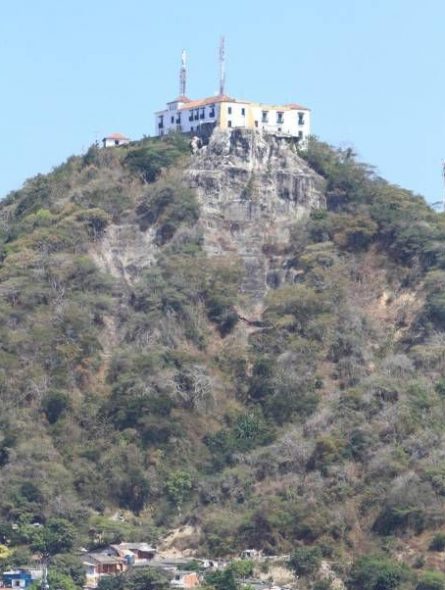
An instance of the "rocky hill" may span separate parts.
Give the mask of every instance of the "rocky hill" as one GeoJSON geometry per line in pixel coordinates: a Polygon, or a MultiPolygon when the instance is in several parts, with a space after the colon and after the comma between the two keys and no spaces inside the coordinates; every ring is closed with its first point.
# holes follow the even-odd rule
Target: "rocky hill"
{"type": "Polygon", "coordinates": [[[0,541],[11,547],[8,564],[22,565],[46,534],[59,533],[52,549],[65,573],[79,546],[93,547],[116,540],[159,540],[168,530],[187,525],[187,535],[172,535],[177,548],[215,556],[230,556],[249,546],[271,554],[290,553],[301,585],[329,588],[329,575],[355,589],[430,588],[443,588],[445,564],[440,547],[445,546],[445,450],[443,405],[445,392],[445,221],[418,197],[379,178],[350,151],[335,150],[313,139],[304,153],[290,140],[248,131],[216,131],[207,146],[192,154],[185,138],[146,139],[122,148],[99,150],[93,147],[83,157],[74,157],[48,175],[35,177],[0,203],[1,266],[0,275],[0,541]]]}

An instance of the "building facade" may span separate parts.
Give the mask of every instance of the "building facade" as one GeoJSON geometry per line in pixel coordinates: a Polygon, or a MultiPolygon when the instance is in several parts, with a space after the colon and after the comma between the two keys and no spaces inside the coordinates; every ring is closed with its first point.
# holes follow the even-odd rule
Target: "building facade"
{"type": "Polygon", "coordinates": [[[273,105],[235,99],[225,95],[221,95],[198,100],[191,100],[184,96],[180,96],[175,100],[168,103],[165,109],[156,113],[155,128],[155,135],[160,136],[173,132],[189,133],[193,135],[200,135],[200,131],[214,127],[218,127],[223,129],[232,128],[257,129],[266,132],[286,135],[298,138],[303,143],[310,134],[310,109],[297,104],[273,105]]]}

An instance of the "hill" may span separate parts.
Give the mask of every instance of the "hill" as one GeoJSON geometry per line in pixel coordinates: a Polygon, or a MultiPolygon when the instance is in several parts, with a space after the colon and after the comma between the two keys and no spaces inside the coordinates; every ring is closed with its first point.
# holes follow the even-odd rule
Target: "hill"
{"type": "MultiPolygon", "coordinates": [[[[0,402],[0,541],[14,549],[8,563],[20,565],[39,544],[39,534],[61,531],[51,552],[70,557],[77,546],[93,547],[117,540],[157,540],[173,528],[188,524],[194,531],[178,545],[214,556],[230,556],[249,546],[271,554],[297,552],[298,564],[315,555],[352,588],[429,587],[433,570],[445,570],[444,553],[430,550],[445,531],[444,361],[445,357],[445,220],[414,195],[379,178],[349,150],[336,150],[314,139],[303,153],[290,141],[248,132],[216,132],[209,145],[192,155],[184,137],[150,138],[121,148],[100,150],[93,147],[82,157],[73,157],[50,174],[32,179],[0,203],[0,402]]],[[[309,582],[318,576],[316,567],[301,570],[295,569],[309,582]]]]}

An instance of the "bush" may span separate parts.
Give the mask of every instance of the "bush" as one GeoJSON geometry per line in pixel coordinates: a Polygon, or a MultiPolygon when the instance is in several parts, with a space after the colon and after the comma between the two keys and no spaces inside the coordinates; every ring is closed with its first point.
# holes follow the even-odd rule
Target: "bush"
{"type": "Polygon", "coordinates": [[[289,561],[289,566],[293,571],[296,576],[308,576],[314,574],[320,569],[322,553],[318,547],[298,547],[291,555],[289,561]]]}
{"type": "Polygon", "coordinates": [[[403,565],[383,557],[373,556],[367,556],[361,558],[354,563],[347,583],[348,588],[355,590],[394,590],[400,587],[409,577],[409,570],[403,565]]]}
{"type": "Polygon", "coordinates": [[[444,551],[445,549],[445,534],[444,532],[440,532],[435,535],[434,536],[429,546],[429,549],[433,551],[444,551]]]}
{"type": "Polygon", "coordinates": [[[420,578],[416,586],[416,590],[445,590],[445,576],[442,572],[434,571],[425,571],[420,578]]]}

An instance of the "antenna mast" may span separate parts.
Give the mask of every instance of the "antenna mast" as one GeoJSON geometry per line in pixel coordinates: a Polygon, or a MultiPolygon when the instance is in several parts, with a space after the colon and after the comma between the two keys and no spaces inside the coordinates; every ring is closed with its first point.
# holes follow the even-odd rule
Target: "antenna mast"
{"type": "Polygon", "coordinates": [[[443,186],[442,207],[442,211],[445,212],[445,160],[442,160],[442,170],[443,186]]]}
{"type": "Polygon", "coordinates": [[[186,52],[187,51],[183,50],[181,56],[180,80],[180,90],[179,95],[181,96],[185,96],[186,94],[187,68],[186,65],[186,52]]]}
{"type": "Polygon", "coordinates": [[[225,40],[224,36],[221,36],[220,40],[219,57],[220,79],[219,92],[220,96],[223,96],[225,92],[225,40]]]}

